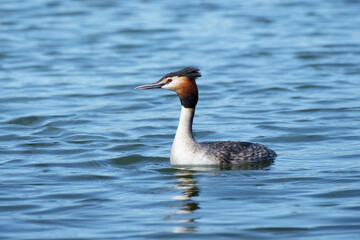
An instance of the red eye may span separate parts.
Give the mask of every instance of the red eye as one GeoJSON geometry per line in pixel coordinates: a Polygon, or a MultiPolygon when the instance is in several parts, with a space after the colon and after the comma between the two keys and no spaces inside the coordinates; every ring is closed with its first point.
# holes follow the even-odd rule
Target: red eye
{"type": "Polygon", "coordinates": [[[168,79],[167,81],[168,83],[172,82],[172,79],[168,79]]]}

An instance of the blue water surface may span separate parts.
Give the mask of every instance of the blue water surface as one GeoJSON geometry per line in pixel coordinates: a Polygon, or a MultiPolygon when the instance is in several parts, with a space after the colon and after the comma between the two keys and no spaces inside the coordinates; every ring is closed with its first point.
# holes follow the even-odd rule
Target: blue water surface
{"type": "Polygon", "coordinates": [[[359,239],[360,235],[360,26],[360,2],[355,0],[323,1],[300,0],[280,1],[216,1],[196,0],[172,1],[60,0],[0,1],[0,239],[7,239],[280,239],[359,239]],[[200,141],[223,140],[238,140],[264,143],[279,154],[275,162],[266,166],[252,165],[237,169],[181,169],[170,167],[169,153],[178,122],[180,102],[174,93],[162,90],[136,91],[135,86],[156,81],[165,74],[187,66],[199,67],[203,76],[197,80],[200,94],[194,125],[195,137],[200,141]]]}

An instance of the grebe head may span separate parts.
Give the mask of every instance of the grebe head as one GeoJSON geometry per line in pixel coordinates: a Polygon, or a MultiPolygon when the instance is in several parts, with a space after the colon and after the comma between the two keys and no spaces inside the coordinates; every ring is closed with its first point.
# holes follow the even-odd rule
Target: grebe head
{"type": "Polygon", "coordinates": [[[187,108],[195,108],[198,100],[198,91],[195,79],[201,76],[199,69],[192,67],[187,67],[178,71],[169,73],[165,75],[157,82],[136,87],[136,89],[144,90],[147,89],[153,89],[160,88],[173,91],[177,93],[182,105],[187,108]]]}

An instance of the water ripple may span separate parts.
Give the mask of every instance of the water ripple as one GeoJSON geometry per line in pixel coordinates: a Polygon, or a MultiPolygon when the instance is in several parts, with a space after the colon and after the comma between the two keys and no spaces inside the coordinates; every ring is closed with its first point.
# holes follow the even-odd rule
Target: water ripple
{"type": "Polygon", "coordinates": [[[360,117],[359,86],[359,61],[360,49],[358,29],[360,22],[358,1],[225,1],[213,3],[202,1],[61,1],[57,0],[29,1],[0,1],[0,113],[0,203],[1,239],[246,239],[354,239],[360,235],[359,200],[359,121],[360,117]],[[176,95],[165,91],[135,91],[134,86],[157,81],[166,73],[190,65],[200,67],[203,77],[197,80],[200,96],[193,127],[196,138],[201,141],[222,140],[236,140],[260,142],[276,150],[279,156],[275,161],[241,166],[205,168],[172,168],[169,162],[169,153],[178,122],[180,103],[176,95]]]}

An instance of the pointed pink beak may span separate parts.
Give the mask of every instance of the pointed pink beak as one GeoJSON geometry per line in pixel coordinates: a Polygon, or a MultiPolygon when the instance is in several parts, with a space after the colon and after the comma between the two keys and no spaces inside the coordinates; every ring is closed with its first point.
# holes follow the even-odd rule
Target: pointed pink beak
{"type": "Polygon", "coordinates": [[[157,83],[148,84],[139,86],[134,89],[138,89],[141,90],[152,89],[160,88],[164,85],[163,83],[159,83],[155,82],[157,83]]]}

